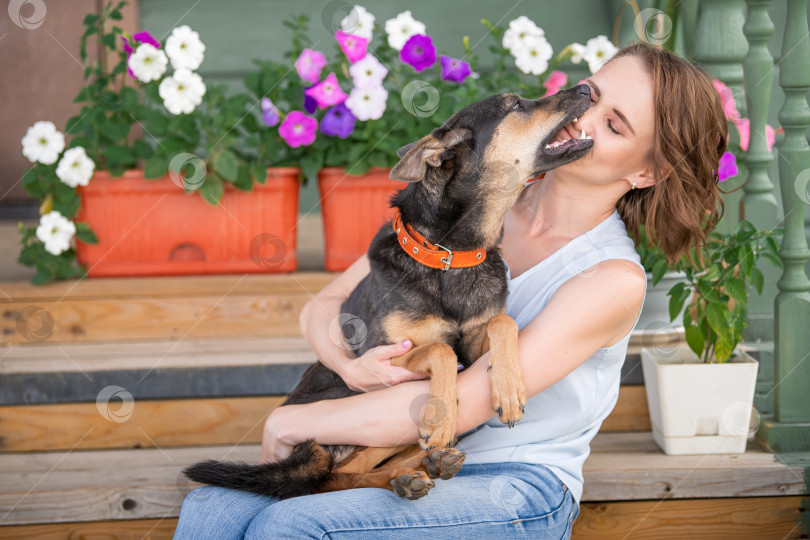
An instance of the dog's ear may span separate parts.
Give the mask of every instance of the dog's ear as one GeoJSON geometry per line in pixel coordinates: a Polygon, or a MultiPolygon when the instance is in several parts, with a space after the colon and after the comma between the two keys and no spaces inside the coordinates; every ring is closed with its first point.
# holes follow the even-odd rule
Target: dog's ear
{"type": "Polygon", "coordinates": [[[402,147],[396,153],[402,159],[392,169],[389,175],[391,179],[409,182],[416,182],[423,179],[427,171],[427,166],[439,167],[444,160],[452,158],[455,154],[454,149],[460,144],[473,138],[473,132],[466,128],[455,128],[442,132],[437,130],[420,140],[402,147]]]}

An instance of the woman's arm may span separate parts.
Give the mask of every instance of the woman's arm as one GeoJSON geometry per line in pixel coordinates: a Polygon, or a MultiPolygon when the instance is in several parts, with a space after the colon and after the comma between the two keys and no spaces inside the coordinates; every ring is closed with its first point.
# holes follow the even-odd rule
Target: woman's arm
{"type": "MultiPolygon", "coordinates": [[[[611,345],[631,330],[640,311],[646,284],[646,277],[636,264],[622,260],[608,260],[596,265],[593,270],[570,279],[560,287],[540,314],[519,332],[518,347],[526,393],[530,397],[551,386],[571,372],[601,347],[611,345]]],[[[263,441],[263,461],[274,461],[287,455],[291,446],[312,437],[322,444],[346,444],[383,447],[416,442],[419,438],[417,427],[420,419],[412,417],[412,404],[429,392],[429,381],[411,381],[377,391],[341,399],[277,408],[267,420],[263,441]]],[[[491,407],[489,374],[487,370],[489,351],[459,375],[457,384],[459,403],[456,433],[463,433],[481,424],[495,415],[491,407]]]]}
{"type": "Polygon", "coordinates": [[[403,368],[392,365],[390,358],[408,352],[412,345],[399,343],[375,347],[369,350],[360,357],[356,356],[353,350],[343,347],[336,337],[341,330],[338,323],[342,305],[354,289],[370,272],[369,260],[365,254],[304,305],[299,317],[299,323],[302,334],[323,364],[339,375],[350,388],[356,391],[368,391],[383,388],[406,381],[424,378],[424,375],[413,373],[403,368]]]}

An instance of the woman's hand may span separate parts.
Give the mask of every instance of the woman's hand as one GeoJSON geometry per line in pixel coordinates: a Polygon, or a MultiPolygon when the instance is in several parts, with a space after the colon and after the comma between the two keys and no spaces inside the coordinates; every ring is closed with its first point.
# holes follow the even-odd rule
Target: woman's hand
{"type": "Polygon", "coordinates": [[[277,462],[287,458],[291,453],[293,448],[298,441],[293,441],[290,437],[290,414],[297,405],[289,405],[278,407],[271,412],[265,423],[262,436],[262,448],[260,464],[277,462]]]}
{"type": "Polygon", "coordinates": [[[353,391],[366,392],[389,387],[406,381],[417,380],[426,378],[426,374],[416,373],[392,364],[392,359],[408,352],[413,348],[410,339],[390,345],[378,346],[370,349],[360,357],[350,360],[344,367],[341,374],[344,381],[353,391]]]}

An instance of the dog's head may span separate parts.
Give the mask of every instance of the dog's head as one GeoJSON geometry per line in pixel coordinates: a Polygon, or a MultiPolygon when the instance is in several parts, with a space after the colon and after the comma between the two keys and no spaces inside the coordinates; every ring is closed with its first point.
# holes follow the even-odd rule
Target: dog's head
{"type": "Polygon", "coordinates": [[[436,170],[442,170],[442,177],[447,180],[461,172],[468,172],[480,182],[481,172],[485,172],[489,182],[507,182],[518,193],[529,179],[584,156],[593,147],[593,141],[578,134],[569,139],[567,135],[558,139],[568,139],[561,144],[552,147],[551,142],[564,126],[587,111],[590,106],[590,87],[583,84],[544,98],[526,99],[514,94],[494,95],[469,105],[462,109],[425,137],[398,150],[401,160],[390,172],[391,179],[419,183],[436,170]]]}

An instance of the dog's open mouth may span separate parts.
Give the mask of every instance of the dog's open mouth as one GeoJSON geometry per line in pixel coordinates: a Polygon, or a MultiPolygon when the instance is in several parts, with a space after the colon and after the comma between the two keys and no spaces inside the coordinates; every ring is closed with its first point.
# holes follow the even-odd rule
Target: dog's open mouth
{"type": "Polygon", "coordinates": [[[589,147],[593,144],[591,136],[586,134],[584,130],[578,133],[572,135],[564,125],[556,134],[553,141],[548,143],[544,147],[545,153],[549,155],[559,155],[570,149],[575,149],[589,147]]]}

